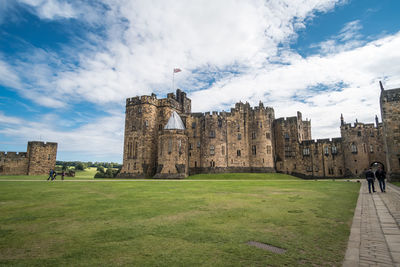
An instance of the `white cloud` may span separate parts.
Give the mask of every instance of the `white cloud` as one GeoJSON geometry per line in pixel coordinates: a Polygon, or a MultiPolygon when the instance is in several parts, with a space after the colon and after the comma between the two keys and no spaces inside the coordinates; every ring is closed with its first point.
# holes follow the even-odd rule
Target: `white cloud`
{"type": "Polygon", "coordinates": [[[327,56],[313,56],[306,58],[299,58],[297,55],[291,65],[278,65],[267,70],[259,69],[254,73],[226,79],[219,82],[207,90],[195,92],[190,95],[193,99],[193,110],[203,110],[217,109],[221,103],[229,103],[239,100],[245,100],[257,105],[259,98],[276,109],[276,116],[294,116],[297,109],[313,120],[313,135],[318,138],[339,136],[339,122],[340,113],[344,114],[346,120],[353,121],[358,117],[359,121],[373,122],[375,114],[379,114],[379,97],[380,89],[378,83],[379,79],[388,80],[393,84],[400,83],[399,73],[400,51],[396,48],[400,46],[400,33],[368,43],[363,47],[327,56]],[[322,85],[333,87],[338,84],[344,84],[335,87],[343,87],[341,91],[324,90],[320,91],[310,90],[310,87],[316,87],[322,85]]]}
{"type": "Polygon", "coordinates": [[[57,0],[18,0],[19,2],[30,6],[36,11],[38,16],[44,19],[67,18],[67,19],[76,17],[76,13],[69,1],[57,0]]]}
{"type": "Polygon", "coordinates": [[[117,161],[122,161],[124,118],[124,114],[114,112],[109,116],[102,117],[75,129],[67,129],[64,124],[65,122],[61,117],[50,114],[45,115],[38,121],[33,122],[14,117],[10,117],[0,113],[0,123],[7,123],[0,128],[0,134],[11,138],[25,141],[30,140],[41,140],[54,142],[58,142],[58,155],[63,155],[65,160],[67,154],[73,152],[76,159],[88,159],[104,158],[113,159],[117,161]]]}
{"type": "MultiPolygon", "coordinates": [[[[361,22],[357,20],[347,23],[338,34],[317,45],[323,53],[304,58],[295,51],[289,49],[290,43],[297,39],[296,31],[305,27],[317,12],[327,12],[347,1],[321,0],[284,0],[264,1],[260,0],[244,1],[234,0],[158,1],[104,0],[109,9],[93,7],[93,11],[80,2],[25,0],[42,19],[73,18],[102,24],[105,28],[103,35],[88,33],[84,48],[66,47],[63,51],[70,55],[77,64],[65,63],[62,57],[51,51],[31,48],[25,60],[2,66],[0,61],[0,82],[15,88],[26,97],[44,106],[58,106],[79,100],[102,104],[107,103],[124,103],[124,98],[153,92],[164,94],[170,91],[172,70],[176,66],[184,70],[175,76],[177,85],[183,89],[190,91],[194,111],[220,110],[230,108],[237,101],[248,101],[255,105],[260,100],[275,108],[277,116],[293,116],[298,109],[304,116],[312,119],[314,137],[338,137],[339,115],[343,112],[346,119],[372,122],[375,114],[379,112],[378,103],[379,88],[377,83],[379,79],[393,83],[399,83],[400,43],[400,34],[389,36],[367,43],[359,33],[362,28],[361,22]],[[315,91],[318,86],[327,87],[325,91],[315,91]],[[209,78],[214,78],[215,82],[209,87],[209,78]]],[[[109,142],[121,152],[123,119],[121,114],[112,122],[113,115],[104,119],[111,131],[98,130],[101,121],[91,122],[86,126],[64,133],[55,129],[44,129],[46,135],[68,145],[65,149],[102,153],[101,144],[109,142]]],[[[7,128],[7,134],[16,134],[20,131],[39,135],[43,122],[15,129],[7,128]]],[[[116,153],[115,148],[107,148],[109,153],[116,153]]]]}

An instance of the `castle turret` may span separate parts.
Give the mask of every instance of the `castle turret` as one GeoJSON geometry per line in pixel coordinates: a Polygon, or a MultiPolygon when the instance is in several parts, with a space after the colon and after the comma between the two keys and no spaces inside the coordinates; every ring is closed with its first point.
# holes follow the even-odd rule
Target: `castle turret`
{"type": "Polygon", "coordinates": [[[188,138],[185,132],[185,127],[180,117],[174,110],[166,125],[162,131],[160,131],[158,141],[158,159],[157,170],[154,178],[175,179],[181,179],[188,176],[188,138]]]}
{"type": "Polygon", "coordinates": [[[27,147],[28,168],[27,175],[38,175],[47,174],[50,169],[54,169],[56,164],[57,143],[48,142],[46,143],[38,141],[29,141],[27,147]]]}

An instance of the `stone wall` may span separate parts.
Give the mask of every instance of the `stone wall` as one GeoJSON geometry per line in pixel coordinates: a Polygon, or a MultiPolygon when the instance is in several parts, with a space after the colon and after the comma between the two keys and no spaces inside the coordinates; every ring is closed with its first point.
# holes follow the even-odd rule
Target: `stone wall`
{"type": "Polygon", "coordinates": [[[158,148],[158,161],[157,170],[154,178],[166,178],[181,179],[187,177],[189,172],[188,163],[188,138],[184,130],[163,130],[159,137],[158,148]]]}
{"type": "Polygon", "coordinates": [[[14,152],[0,152],[0,175],[27,175],[28,166],[28,162],[27,153],[25,152],[18,152],[20,153],[14,152]]]}
{"type": "Polygon", "coordinates": [[[27,152],[7,152],[0,152],[0,175],[41,175],[48,174],[50,169],[55,169],[57,150],[57,143],[46,142],[30,141],[27,146],[27,152]]]}
{"type": "Polygon", "coordinates": [[[342,123],[340,130],[343,142],[344,159],[346,163],[346,171],[355,176],[363,175],[366,169],[371,166],[372,163],[379,162],[386,166],[382,133],[382,124],[378,124],[376,128],[374,124],[367,124],[356,122],[353,126],[350,124],[342,123]]]}
{"type": "Polygon", "coordinates": [[[382,91],[381,92],[380,100],[382,120],[384,127],[384,139],[385,149],[387,154],[386,161],[389,176],[393,180],[400,180],[400,89],[383,90],[383,87],[381,86],[382,91]]]}
{"type": "Polygon", "coordinates": [[[57,147],[57,143],[47,142],[47,143],[35,141],[29,141],[27,148],[27,154],[29,159],[28,166],[28,175],[37,175],[48,174],[50,169],[54,169],[56,164],[57,147]]]}

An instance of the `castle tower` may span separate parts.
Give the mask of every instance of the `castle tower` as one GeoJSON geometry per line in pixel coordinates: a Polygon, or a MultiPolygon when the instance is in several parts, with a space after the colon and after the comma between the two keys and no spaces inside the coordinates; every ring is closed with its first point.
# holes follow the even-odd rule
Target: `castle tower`
{"type": "Polygon", "coordinates": [[[180,117],[174,110],[165,127],[160,133],[158,140],[158,159],[157,170],[154,178],[171,179],[181,179],[188,176],[188,138],[185,132],[185,127],[180,117]]]}
{"type": "Polygon", "coordinates": [[[124,142],[123,167],[121,171],[120,177],[142,178],[146,177],[150,177],[154,175],[156,167],[158,133],[158,114],[157,109],[158,101],[156,95],[127,98],[126,105],[125,135],[124,142]]]}
{"type": "Polygon", "coordinates": [[[54,169],[56,164],[57,147],[57,143],[47,142],[47,143],[35,141],[29,141],[27,147],[28,168],[27,175],[37,175],[48,174],[50,169],[54,169]]]}
{"type": "Polygon", "coordinates": [[[383,127],[383,133],[384,145],[386,153],[386,169],[389,176],[391,180],[400,180],[400,88],[388,90],[384,90],[381,81],[380,83],[381,91],[380,100],[381,112],[383,127]]]}

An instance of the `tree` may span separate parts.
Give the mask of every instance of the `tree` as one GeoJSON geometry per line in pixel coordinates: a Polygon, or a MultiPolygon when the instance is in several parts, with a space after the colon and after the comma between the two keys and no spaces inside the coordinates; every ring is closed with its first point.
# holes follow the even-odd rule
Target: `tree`
{"type": "Polygon", "coordinates": [[[75,166],[75,170],[84,170],[85,168],[84,164],[81,162],[77,163],[75,166]]]}

